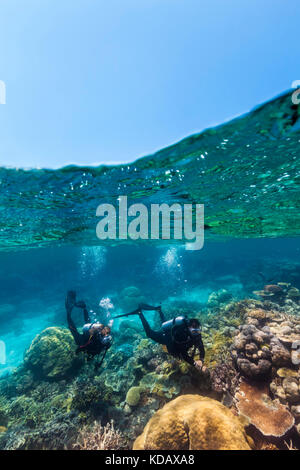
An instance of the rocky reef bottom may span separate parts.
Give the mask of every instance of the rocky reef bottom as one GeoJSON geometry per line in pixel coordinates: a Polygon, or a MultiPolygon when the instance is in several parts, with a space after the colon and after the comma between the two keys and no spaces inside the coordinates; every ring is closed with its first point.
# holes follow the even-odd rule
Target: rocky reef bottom
{"type": "Polygon", "coordinates": [[[255,293],[259,299],[234,300],[220,292],[213,295],[205,311],[196,311],[189,305],[169,306],[168,317],[183,314],[199,318],[203,326],[202,335],[206,350],[206,369],[203,373],[167,354],[162,347],[145,338],[139,326],[134,321],[124,320],[114,334],[114,343],[100,370],[95,370],[94,361],[88,362],[84,356],[76,355],[72,336],[66,328],[58,327],[47,328],[38,335],[24,355],[24,361],[12,374],[0,380],[0,448],[8,450],[19,449],[244,449],[300,449],[300,301],[296,289],[286,285],[275,284],[255,293]]]}

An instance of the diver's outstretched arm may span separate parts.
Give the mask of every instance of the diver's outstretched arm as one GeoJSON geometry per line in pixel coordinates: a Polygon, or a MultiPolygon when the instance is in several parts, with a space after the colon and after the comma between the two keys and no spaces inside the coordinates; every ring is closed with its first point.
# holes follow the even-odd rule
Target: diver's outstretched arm
{"type": "Polygon", "coordinates": [[[203,361],[205,357],[205,349],[203,344],[202,337],[200,336],[197,346],[198,349],[200,354],[200,359],[203,361]]]}
{"type": "Polygon", "coordinates": [[[183,360],[184,360],[191,365],[194,366],[196,365],[195,361],[193,357],[189,356],[187,352],[183,352],[182,354],[181,352],[181,356],[183,360]]]}

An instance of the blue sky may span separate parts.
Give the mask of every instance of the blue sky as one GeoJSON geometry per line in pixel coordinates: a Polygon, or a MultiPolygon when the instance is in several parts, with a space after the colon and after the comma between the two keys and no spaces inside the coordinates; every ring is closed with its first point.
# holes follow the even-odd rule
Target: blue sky
{"type": "Polygon", "coordinates": [[[299,0],[51,0],[0,0],[0,79],[6,83],[6,105],[0,105],[0,164],[21,167],[59,167],[71,162],[82,164],[124,162],[131,161],[171,144],[190,134],[221,122],[249,110],[254,106],[290,88],[292,81],[300,79],[299,62],[299,0]]]}

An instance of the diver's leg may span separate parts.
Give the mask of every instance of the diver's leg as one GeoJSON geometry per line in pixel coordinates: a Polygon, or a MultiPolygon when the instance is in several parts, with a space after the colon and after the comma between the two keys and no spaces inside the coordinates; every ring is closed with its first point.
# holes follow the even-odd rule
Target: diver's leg
{"type": "Polygon", "coordinates": [[[140,308],[144,310],[155,311],[157,311],[158,312],[162,323],[164,323],[166,320],[161,308],[161,306],[155,307],[156,306],[152,306],[145,304],[140,304],[140,308]]]}
{"type": "Polygon", "coordinates": [[[83,309],[84,323],[91,323],[89,313],[87,309],[86,305],[84,301],[79,301],[75,303],[76,307],[83,309]]]}
{"type": "Polygon", "coordinates": [[[163,323],[167,320],[166,319],[163,312],[162,311],[161,307],[159,305],[158,312],[162,323],[163,323]]]}
{"type": "Polygon", "coordinates": [[[76,344],[77,345],[81,345],[82,343],[82,335],[79,333],[71,316],[72,311],[75,305],[76,299],[76,293],[73,291],[68,291],[65,303],[67,314],[67,321],[69,329],[73,337],[76,344]]]}
{"type": "Polygon", "coordinates": [[[75,306],[76,302],[76,292],[71,290],[70,289],[67,293],[67,295],[65,301],[65,307],[67,311],[71,309],[75,306]]]}
{"type": "Polygon", "coordinates": [[[80,334],[77,329],[71,316],[72,308],[68,310],[67,311],[67,320],[69,329],[73,337],[76,344],[77,345],[81,345],[82,343],[82,339],[83,335],[80,334]]]}
{"type": "Polygon", "coordinates": [[[139,315],[141,320],[147,337],[158,343],[163,344],[165,344],[163,336],[164,335],[160,332],[154,331],[150,326],[142,312],[140,311],[139,315]]]}
{"type": "Polygon", "coordinates": [[[89,323],[91,322],[90,319],[89,313],[86,307],[83,309],[84,319],[85,323],[89,323]]]}

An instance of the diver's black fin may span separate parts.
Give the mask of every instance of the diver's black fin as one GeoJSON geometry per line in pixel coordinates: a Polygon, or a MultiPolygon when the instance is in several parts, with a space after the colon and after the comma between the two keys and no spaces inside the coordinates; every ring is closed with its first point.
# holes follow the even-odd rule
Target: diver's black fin
{"type": "Polygon", "coordinates": [[[121,318],[122,317],[126,317],[132,315],[138,315],[140,313],[140,309],[139,308],[134,311],[126,314],[124,314],[118,315],[113,317],[113,319],[121,318]]]}
{"type": "Polygon", "coordinates": [[[142,310],[151,311],[157,311],[161,310],[161,305],[157,306],[153,306],[146,304],[140,304],[139,306],[142,310]]]}
{"type": "Polygon", "coordinates": [[[66,309],[69,310],[73,308],[76,302],[76,292],[71,290],[67,292],[67,294],[65,302],[66,309]]]}

